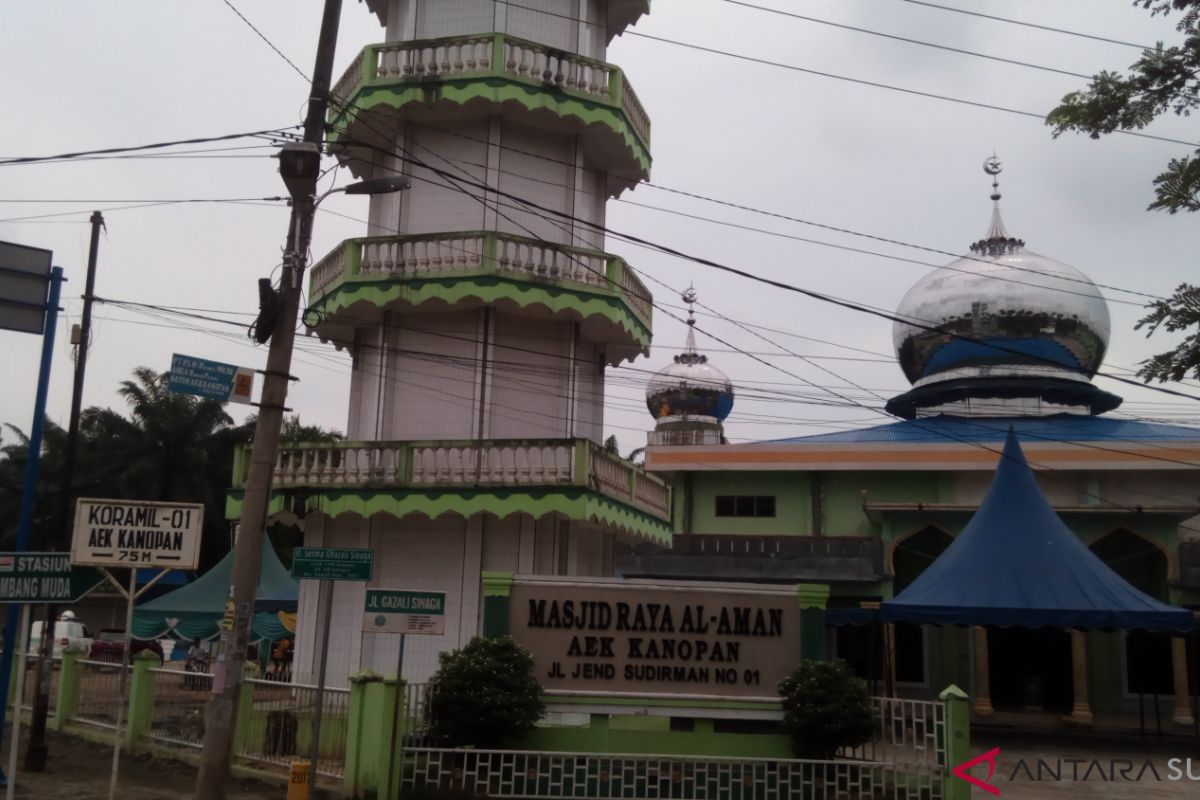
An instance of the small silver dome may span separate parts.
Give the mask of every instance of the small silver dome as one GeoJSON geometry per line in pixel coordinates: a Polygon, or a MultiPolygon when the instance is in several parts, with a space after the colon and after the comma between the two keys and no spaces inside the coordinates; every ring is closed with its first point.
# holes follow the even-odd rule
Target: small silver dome
{"type": "Polygon", "coordinates": [[[649,381],[646,393],[647,408],[656,420],[705,418],[719,423],[725,419],[732,410],[734,399],[733,386],[726,375],[708,362],[707,357],[696,352],[694,329],[694,304],[697,298],[694,289],[690,288],[683,293],[683,301],[689,305],[688,332],[685,350],[674,358],[674,362],[660,370],[649,381]]]}

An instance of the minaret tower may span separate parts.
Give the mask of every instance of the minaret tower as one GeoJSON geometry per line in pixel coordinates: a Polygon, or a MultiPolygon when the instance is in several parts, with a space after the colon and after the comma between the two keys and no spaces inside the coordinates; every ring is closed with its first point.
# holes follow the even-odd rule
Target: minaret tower
{"type": "MultiPolygon", "coordinates": [[[[276,476],[279,504],[304,520],[306,545],[375,549],[375,585],[447,592],[447,633],[409,644],[404,671],[410,680],[424,680],[437,665],[437,654],[482,632],[481,581],[494,574],[613,575],[613,550],[621,540],[670,540],[670,492],[665,483],[601,448],[605,368],[647,353],[651,337],[651,294],[622,259],[604,251],[605,201],[650,176],[650,122],[623,71],[604,60],[609,41],[650,9],[646,0],[366,0],[386,29],[385,42],[364,47],[332,90],[329,149],[359,180],[407,174],[411,189],[371,199],[366,235],[346,241],[312,267],[305,322],[309,332],[350,352],[353,362],[345,444],[283,449],[276,476]]],[[[361,668],[395,671],[393,647],[360,632],[364,586],[339,583],[335,591],[331,672],[335,680],[361,668]]],[[[296,674],[307,676],[319,627],[315,588],[302,587],[296,674]]]]}

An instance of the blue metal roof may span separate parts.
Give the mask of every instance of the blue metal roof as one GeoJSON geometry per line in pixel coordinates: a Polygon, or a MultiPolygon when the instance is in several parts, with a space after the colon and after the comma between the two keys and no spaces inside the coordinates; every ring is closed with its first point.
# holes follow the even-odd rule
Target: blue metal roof
{"type": "Polygon", "coordinates": [[[1200,442],[1200,428],[1095,416],[1062,414],[1044,417],[976,418],[941,416],[898,421],[860,429],[758,442],[754,444],[846,443],[943,443],[956,441],[965,443],[1004,442],[1010,428],[1030,441],[1135,442],[1200,442]]]}

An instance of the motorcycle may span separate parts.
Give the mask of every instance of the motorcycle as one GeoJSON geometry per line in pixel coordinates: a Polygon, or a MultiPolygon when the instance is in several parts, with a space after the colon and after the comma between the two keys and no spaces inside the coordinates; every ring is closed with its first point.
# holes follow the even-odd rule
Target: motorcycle
{"type": "Polygon", "coordinates": [[[207,656],[189,658],[185,664],[185,672],[190,673],[184,680],[185,688],[196,689],[205,689],[210,688],[209,661],[207,656]]]}

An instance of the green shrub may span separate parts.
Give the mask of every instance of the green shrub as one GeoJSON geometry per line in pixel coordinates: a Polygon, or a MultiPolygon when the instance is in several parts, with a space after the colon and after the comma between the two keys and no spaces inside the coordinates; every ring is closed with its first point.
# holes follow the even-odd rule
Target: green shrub
{"type": "Polygon", "coordinates": [[[799,758],[830,759],[841,747],[854,747],[869,741],[874,729],[872,706],[865,681],[855,675],[844,661],[806,661],[780,683],[778,688],[785,714],[783,725],[785,732],[792,738],[793,750],[799,758]]]}
{"type": "Polygon", "coordinates": [[[520,734],[533,728],[544,712],[540,687],[533,675],[534,658],[510,637],[487,639],[476,637],[460,650],[440,654],[440,667],[430,681],[431,735],[446,745],[488,748],[501,746],[520,734]]]}

